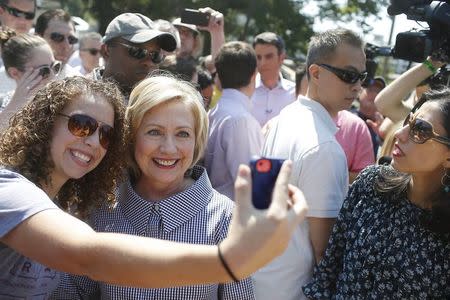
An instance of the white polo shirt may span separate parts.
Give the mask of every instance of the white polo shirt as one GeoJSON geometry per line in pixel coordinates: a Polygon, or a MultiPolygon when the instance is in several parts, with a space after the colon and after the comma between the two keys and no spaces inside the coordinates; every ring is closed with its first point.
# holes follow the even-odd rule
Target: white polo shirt
{"type": "Polygon", "coordinates": [[[256,78],[255,85],[256,89],[251,99],[252,101],[252,114],[258,121],[262,128],[269,120],[278,115],[283,108],[289,104],[294,102],[296,98],[295,95],[295,83],[283,78],[280,73],[280,79],[276,87],[270,89],[263,84],[259,72],[256,78]]]}
{"type": "MultiPolygon", "coordinates": [[[[298,100],[284,108],[270,129],[262,151],[262,155],[271,157],[289,159],[293,161],[293,166],[291,182],[300,188],[304,194],[309,207],[308,217],[329,218],[336,218],[348,190],[348,173],[345,153],[334,137],[337,129],[330,115],[321,104],[305,97],[300,96],[298,100]]],[[[255,286],[256,299],[276,299],[291,300],[306,299],[301,289],[311,278],[314,265],[314,255],[309,236],[308,222],[305,221],[296,229],[285,252],[270,263],[256,272],[253,277],[255,286]]]]}

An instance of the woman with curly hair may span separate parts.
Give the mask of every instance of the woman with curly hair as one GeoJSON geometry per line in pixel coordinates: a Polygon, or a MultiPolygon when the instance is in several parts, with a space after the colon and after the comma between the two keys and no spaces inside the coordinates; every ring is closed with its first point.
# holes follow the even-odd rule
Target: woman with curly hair
{"type": "Polygon", "coordinates": [[[406,118],[401,128],[396,131],[391,165],[373,166],[363,170],[351,187],[332,232],[324,257],[315,269],[312,282],[303,287],[304,294],[311,299],[450,299],[450,88],[425,92],[414,109],[406,118]]]}
{"type": "Polygon", "coordinates": [[[97,233],[83,222],[65,212],[84,217],[105,197],[110,204],[114,203],[113,191],[117,181],[121,177],[123,160],[125,156],[126,129],[121,95],[117,87],[109,83],[92,81],[81,77],[72,77],[48,84],[20,111],[10,120],[10,125],[0,136],[0,256],[0,298],[16,297],[26,299],[37,296],[46,299],[58,285],[61,272],[83,275],[109,283],[142,287],[160,287],[229,281],[233,278],[244,278],[283,251],[295,226],[303,219],[305,212],[305,203],[300,191],[287,188],[291,165],[285,164],[279,177],[270,209],[260,211],[253,208],[251,204],[250,176],[248,168],[242,167],[236,186],[237,206],[228,236],[222,243],[219,251],[217,246],[199,245],[190,245],[128,235],[109,233],[97,233]],[[288,200],[294,202],[293,206],[285,205],[288,200]]]}
{"type": "Polygon", "coordinates": [[[7,125],[9,118],[32,98],[36,91],[55,78],[61,67],[61,63],[55,60],[53,53],[50,47],[44,39],[36,35],[24,33],[25,34],[16,34],[14,31],[6,29],[0,29],[0,45],[4,68],[0,76],[0,109],[0,129],[4,129],[7,125]],[[12,87],[9,78],[14,79],[12,87]],[[5,73],[7,77],[2,79],[5,73]]]}

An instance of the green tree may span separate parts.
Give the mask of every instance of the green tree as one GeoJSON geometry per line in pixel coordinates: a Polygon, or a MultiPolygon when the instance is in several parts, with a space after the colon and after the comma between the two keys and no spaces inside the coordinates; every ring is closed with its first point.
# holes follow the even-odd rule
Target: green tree
{"type": "MultiPolygon", "coordinates": [[[[319,10],[319,17],[322,19],[328,19],[345,22],[355,21],[360,27],[364,33],[370,32],[374,27],[367,22],[367,18],[370,17],[377,16],[381,11],[386,10],[389,0],[347,0],[346,3],[342,3],[342,1],[316,0],[319,10]]],[[[302,0],[294,0],[298,2],[302,0]]]]}
{"type": "MultiPolygon", "coordinates": [[[[184,8],[191,8],[210,7],[223,13],[225,17],[225,28],[227,40],[241,40],[251,42],[253,37],[257,34],[264,31],[272,31],[281,35],[286,42],[288,56],[298,57],[306,53],[307,44],[313,32],[312,27],[314,20],[313,16],[307,15],[302,12],[306,1],[302,0],[250,0],[246,1],[236,0],[129,0],[76,0],[78,10],[83,10],[78,6],[79,1],[84,3],[84,13],[98,20],[99,32],[103,34],[109,22],[117,15],[124,12],[140,12],[154,19],[162,18],[170,20],[179,15],[184,8]]],[[[385,8],[388,0],[347,0],[344,5],[341,0],[317,0],[320,18],[345,21],[356,20],[364,31],[368,32],[371,28],[365,21],[367,17],[376,15],[385,8]]],[[[208,45],[208,35],[204,35],[207,39],[205,44],[208,45]]]]}
{"type": "MultiPolygon", "coordinates": [[[[98,20],[99,32],[103,34],[109,22],[117,15],[124,12],[139,12],[148,16],[152,19],[171,19],[180,15],[183,8],[191,8],[210,7],[223,13],[225,17],[225,27],[227,40],[242,40],[251,42],[252,37],[263,31],[272,31],[281,35],[286,41],[288,54],[293,55],[305,53],[308,40],[313,33],[312,28],[313,18],[300,13],[302,6],[301,2],[289,0],[252,0],[248,1],[234,0],[224,0],[220,1],[204,0],[130,0],[126,1],[112,0],[83,0],[85,14],[89,14],[98,20]]],[[[208,45],[208,39],[205,44],[208,45]]]]}

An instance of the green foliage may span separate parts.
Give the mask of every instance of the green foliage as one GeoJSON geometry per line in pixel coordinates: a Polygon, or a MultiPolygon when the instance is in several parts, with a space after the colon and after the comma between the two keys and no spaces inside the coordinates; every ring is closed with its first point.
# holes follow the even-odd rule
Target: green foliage
{"type": "MultiPolygon", "coordinates": [[[[255,35],[264,31],[272,31],[278,33],[285,39],[288,55],[292,57],[298,57],[306,53],[308,41],[312,34],[313,17],[304,15],[301,11],[306,1],[299,0],[196,0],[76,0],[61,0],[73,15],[88,16],[98,20],[99,32],[103,34],[109,22],[117,15],[124,12],[140,12],[154,19],[161,18],[171,20],[180,14],[183,8],[191,8],[210,7],[223,13],[225,17],[225,31],[227,40],[240,40],[251,42],[255,35]]],[[[370,26],[363,21],[367,16],[376,15],[381,9],[386,7],[388,0],[348,0],[346,5],[337,5],[342,2],[338,0],[317,0],[320,10],[319,17],[324,18],[329,18],[342,21],[357,20],[364,30],[369,30],[370,26]]],[[[208,34],[205,33],[206,45],[208,45],[208,34]]]]}
{"type": "MultiPolygon", "coordinates": [[[[322,19],[329,19],[346,22],[355,21],[362,29],[365,34],[369,32],[374,28],[366,22],[368,16],[377,16],[380,11],[385,10],[390,1],[388,0],[348,0],[343,5],[340,1],[316,0],[319,10],[319,17],[322,19]]],[[[298,2],[302,0],[294,0],[298,2]]]]}

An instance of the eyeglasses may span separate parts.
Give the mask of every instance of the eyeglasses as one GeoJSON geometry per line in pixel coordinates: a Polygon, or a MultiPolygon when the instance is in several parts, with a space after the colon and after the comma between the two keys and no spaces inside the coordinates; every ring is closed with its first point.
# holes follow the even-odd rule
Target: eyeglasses
{"type": "Polygon", "coordinates": [[[161,51],[150,51],[146,49],[134,46],[132,46],[128,44],[117,42],[117,44],[119,44],[128,48],[128,54],[132,57],[139,60],[145,59],[149,57],[154,64],[158,64],[162,62],[164,60],[165,56],[161,51]]]}
{"type": "Polygon", "coordinates": [[[67,36],[67,37],[63,34],[56,32],[52,32],[50,35],[50,39],[55,42],[57,43],[61,43],[62,42],[67,38],[68,43],[71,45],[78,43],[78,38],[72,35],[67,36]]]}
{"type": "Polygon", "coordinates": [[[3,8],[11,15],[18,18],[24,18],[28,20],[33,20],[35,16],[35,12],[26,12],[12,7],[8,6],[5,4],[1,4],[2,9],[3,8]]]}
{"type": "Polygon", "coordinates": [[[418,118],[411,112],[404,121],[403,126],[409,125],[409,139],[414,142],[420,144],[424,143],[430,139],[433,139],[440,143],[450,146],[450,138],[441,136],[436,133],[433,128],[432,124],[424,120],[418,118]]]}
{"type": "Polygon", "coordinates": [[[49,77],[52,70],[55,75],[57,75],[58,74],[61,68],[61,62],[57,61],[55,61],[49,66],[44,66],[39,69],[39,71],[38,75],[42,76],[43,79],[45,79],[49,77]]]}
{"type": "Polygon", "coordinates": [[[75,114],[70,116],[60,113],[58,115],[68,118],[68,129],[74,136],[79,137],[85,137],[93,135],[99,127],[99,141],[101,146],[105,149],[107,149],[109,144],[113,139],[114,131],[113,127],[106,124],[103,125],[99,125],[100,122],[93,118],[89,116],[82,114],[75,114]]]}
{"type": "Polygon", "coordinates": [[[80,51],[85,51],[89,52],[92,56],[95,56],[99,54],[100,53],[100,49],[92,48],[87,48],[85,49],[80,49],[80,51]]]}
{"type": "Polygon", "coordinates": [[[355,84],[359,79],[362,83],[366,78],[368,73],[366,71],[359,73],[352,71],[339,68],[326,64],[317,64],[320,66],[326,69],[334,74],[340,79],[344,82],[350,84],[355,84]]]}

